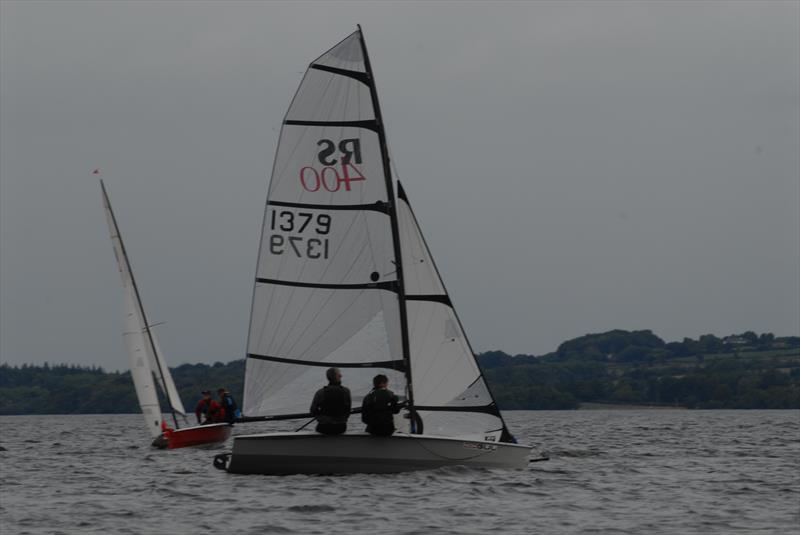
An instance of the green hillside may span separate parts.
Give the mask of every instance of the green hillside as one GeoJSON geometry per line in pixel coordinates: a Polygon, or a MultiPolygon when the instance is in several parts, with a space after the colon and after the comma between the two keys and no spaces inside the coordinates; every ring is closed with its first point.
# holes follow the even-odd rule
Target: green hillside
{"type": "MultiPolygon", "coordinates": [[[[562,343],[555,352],[540,356],[528,355],[511,356],[501,351],[485,352],[477,357],[501,409],[576,409],[583,403],[604,403],[671,406],[691,408],[760,409],[800,409],[800,337],[777,338],[769,333],[759,335],[749,332],[718,339],[714,334],[667,344],[651,331],[614,331],[587,335],[562,343]]],[[[134,413],[139,410],[129,373],[105,372],[100,368],[89,368],[72,365],[10,366],[3,364],[0,368],[0,414],[45,414],[134,413]]],[[[184,364],[171,370],[187,409],[191,412],[201,390],[227,387],[241,404],[245,360],[236,360],[225,364],[184,364]]]]}
{"type": "Polygon", "coordinates": [[[711,335],[700,336],[700,340],[666,343],[649,331],[615,331],[588,335],[562,343],[556,352],[537,357],[528,355],[511,356],[499,351],[483,353],[479,360],[495,393],[499,405],[506,409],[577,409],[581,403],[607,403],[674,406],[703,409],[777,409],[800,408],[800,337],[776,338],[769,334],[756,336],[753,332],[721,339],[711,335]]]}
{"type": "MultiPolygon", "coordinates": [[[[0,368],[0,414],[115,414],[140,412],[130,373],[105,372],[100,368],[89,368],[72,365],[40,366],[29,366],[13,367],[3,364],[0,368]]],[[[172,376],[188,411],[192,412],[202,390],[226,387],[237,400],[241,400],[244,372],[244,359],[223,364],[218,362],[212,365],[198,364],[185,364],[171,369],[172,376]]]]}

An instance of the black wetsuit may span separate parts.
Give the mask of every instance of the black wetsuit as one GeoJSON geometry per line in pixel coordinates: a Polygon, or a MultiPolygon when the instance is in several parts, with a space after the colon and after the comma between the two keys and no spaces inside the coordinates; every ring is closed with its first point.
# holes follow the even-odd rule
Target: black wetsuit
{"type": "Polygon", "coordinates": [[[367,426],[366,431],[372,435],[381,436],[391,436],[395,430],[393,415],[399,413],[398,398],[391,390],[385,389],[373,389],[364,399],[362,405],[362,420],[367,426]]]}
{"type": "Polygon", "coordinates": [[[346,432],[346,425],[351,409],[351,398],[349,389],[338,384],[330,384],[317,391],[311,404],[310,413],[317,418],[317,422],[316,431],[321,433],[334,435],[346,432]]]}

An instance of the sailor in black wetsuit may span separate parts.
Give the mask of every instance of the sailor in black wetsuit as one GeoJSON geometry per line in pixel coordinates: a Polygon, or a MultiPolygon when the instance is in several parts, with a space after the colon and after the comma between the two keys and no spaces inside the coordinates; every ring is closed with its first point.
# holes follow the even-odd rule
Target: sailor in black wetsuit
{"type": "Polygon", "coordinates": [[[377,436],[391,436],[395,430],[394,421],[394,414],[399,413],[398,397],[388,388],[388,379],[384,374],[380,374],[374,377],[373,382],[374,387],[372,391],[365,396],[362,405],[362,420],[367,426],[366,431],[372,435],[377,436]]]}
{"type": "Polygon", "coordinates": [[[329,368],[326,373],[329,384],[316,392],[311,405],[310,412],[317,420],[316,431],[323,434],[334,435],[343,434],[346,430],[346,425],[351,409],[351,398],[349,389],[341,385],[342,374],[338,368],[329,368]]]}

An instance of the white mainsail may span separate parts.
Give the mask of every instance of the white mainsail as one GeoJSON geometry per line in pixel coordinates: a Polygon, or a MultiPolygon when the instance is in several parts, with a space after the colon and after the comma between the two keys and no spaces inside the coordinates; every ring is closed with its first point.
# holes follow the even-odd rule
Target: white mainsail
{"type": "Polygon", "coordinates": [[[123,286],[124,296],[124,337],[129,356],[131,373],[139,403],[149,432],[154,437],[161,434],[161,421],[162,417],[155,384],[156,380],[163,390],[174,413],[185,415],[185,410],[154,335],[147,322],[129,262],[104,184],[101,179],[104,208],[114,251],[123,286]]]}
{"type": "Polygon", "coordinates": [[[284,119],[272,173],[262,230],[248,339],[243,412],[249,417],[306,414],[312,393],[324,382],[324,369],[333,366],[343,368],[344,382],[352,391],[354,407],[371,388],[374,374],[388,374],[392,389],[407,396],[408,406],[420,414],[425,432],[451,436],[479,435],[497,440],[506,429],[445,290],[402,188],[392,179],[384,131],[373,78],[360,29],[311,63],[284,119]]]}
{"type": "Polygon", "coordinates": [[[357,402],[369,391],[373,375],[386,372],[395,388],[405,389],[398,300],[390,217],[387,212],[389,199],[383,167],[377,123],[369,89],[360,78],[367,76],[358,33],[354,33],[315,61],[305,75],[284,120],[272,174],[263,226],[249,331],[244,398],[245,415],[266,415],[306,413],[311,396],[323,379],[326,367],[340,366],[357,402]]]}

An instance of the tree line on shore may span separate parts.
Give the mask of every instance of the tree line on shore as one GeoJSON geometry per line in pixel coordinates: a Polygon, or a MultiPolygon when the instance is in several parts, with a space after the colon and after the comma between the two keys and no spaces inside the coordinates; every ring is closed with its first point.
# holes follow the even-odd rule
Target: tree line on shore
{"type": "Polygon", "coordinates": [[[573,409],[586,402],[675,406],[698,409],[800,409],[800,337],[776,337],[770,333],[757,335],[751,331],[722,338],[707,333],[696,340],[686,338],[681,342],[666,343],[649,330],[633,331],[614,330],[604,333],[587,335],[564,342],[556,351],[542,356],[523,355],[511,356],[499,351],[486,352],[478,357],[490,384],[501,386],[496,393],[498,404],[505,409],[573,409]]]}
{"type": "MultiPolygon", "coordinates": [[[[477,357],[501,409],[576,409],[584,402],[659,405],[703,409],[800,409],[800,337],[776,337],[770,333],[758,335],[750,331],[722,338],[710,334],[668,344],[648,330],[636,331],[615,330],[604,333],[590,334],[564,342],[554,352],[543,355],[509,355],[501,351],[488,351],[477,357]]],[[[106,372],[102,368],[60,364],[10,366],[3,363],[0,367],[0,414],[136,413],[139,409],[129,372],[106,372]]],[[[224,364],[184,364],[172,369],[173,377],[188,411],[192,412],[201,390],[225,387],[241,402],[245,361],[241,359],[224,364]]]]}

